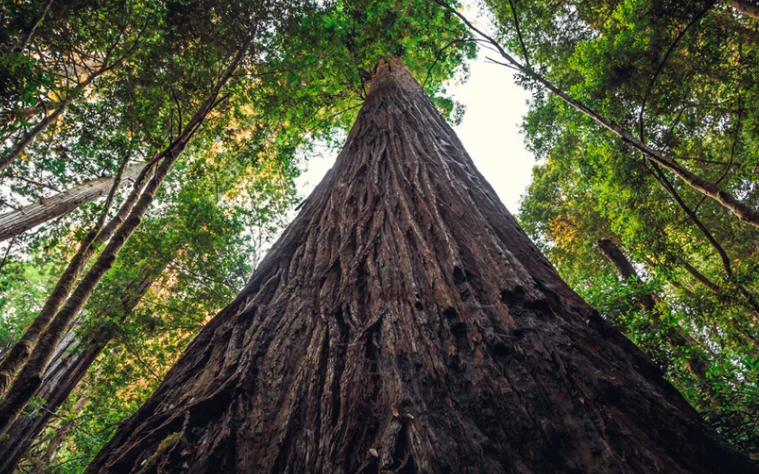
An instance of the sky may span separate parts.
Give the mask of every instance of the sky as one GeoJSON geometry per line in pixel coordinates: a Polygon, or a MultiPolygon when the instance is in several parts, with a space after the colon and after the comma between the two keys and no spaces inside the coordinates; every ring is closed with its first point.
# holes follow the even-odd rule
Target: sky
{"type": "MultiPolygon", "coordinates": [[[[513,215],[517,213],[519,200],[531,180],[531,170],[535,162],[533,155],[526,150],[519,129],[522,118],[527,112],[527,100],[530,95],[514,82],[511,70],[499,65],[489,64],[485,61],[484,54],[480,53],[477,59],[470,63],[470,75],[465,83],[451,83],[448,88],[454,99],[467,107],[461,124],[453,128],[480,171],[495,189],[502,201],[513,215]]],[[[305,171],[296,181],[300,195],[306,198],[333,165],[339,150],[331,150],[308,159],[305,163],[305,171]]]]}

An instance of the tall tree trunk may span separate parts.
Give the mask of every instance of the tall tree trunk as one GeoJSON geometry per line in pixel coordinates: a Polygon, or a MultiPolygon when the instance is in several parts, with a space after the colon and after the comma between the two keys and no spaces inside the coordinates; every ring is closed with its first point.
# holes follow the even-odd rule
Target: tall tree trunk
{"type": "MultiPolygon", "coordinates": [[[[704,382],[708,365],[701,354],[702,346],[678,325],[672,328],[667,328],[665,334],[671,347],[685,349],[688,355],[685,359],[686,366],[691,374],[698,380],[704,382]]],[[[622,281],[634,280],[638,285],[643,283],[633,265],[619,247],[611,239],[603,238],[598,240],[598,247],[604,257],[617,269],[622,281]]],[[[660,325],[662,315],[656,304],[661,300],[657,295],[647,293],[640,296],[640,304],[643,309],[651,317],[653,324],[660,325]]]]}
{"type": "Polygon", "coordinates": [[[149,172],[154,168],[152,164],[149,168],[144,168],[136,179],[132,190],[114,217],[101,229],[95,228],[81,241],[77,252],[71,259],[59,278],[49,297],[38,314],[19,340],[0,362],[0,396],[4,395],[16,375],[23,365],[27,361],[38,342],[74,286],[81,272],[95,252],[97,246],[106,243],[111,237],[122,225],[140,196],[149,172]]]}
{"type": "Polygon", "coordinates": [[[0,157],[0,174],[17,158],[18,158],[30,143],[51,124],[55,122],[68,108],[76,97],[80,94],[99,76],[110,69],[112,66],[105,63],[95,70],[83,81],[75,86],[63,99],[51,113],[43,118],[17,141],[10,150],[0,157]]]}
{"type": "Polygon", "coordinates": [[[255,33],[255,27],[251,27],[232,60],[178,136],[174,138],[167,148],[156,157],[156,167],[155,172],[127,217],[119,227],[87,273],[82,279],[41,335],[26,361],[0,403],[0,437],[4,435],[40,386],[45,369],[55,348],[70,322],[83,307],[106,272],[112,267],[120,250],[138,226],[153,201],[155,194],[174,164],[205,119],[218,103],[219,93],[242,63],[246,55],[255,33]]]}
{"type": "MultiPolygon", "coordinates": [[[[34,396],[45,400],[43,407],[32,416],[19,417],[8,430],[7,437],[0,440],[0,451],[3,455],[0,459],[0,474],[12,474],[16,466],[39,434],[83,378],[91,365],[110,341],[114,334],[109,331],[100,332],[91,340],[83,342],[74,337],[73,328],[59,344],[46,372],[41,384],[34,396]],[[80,343],[79,350],[72,351],[80,343]]],[[[121,320],[126,319],[149,289],[162,269],[150,269],[146,274],[127,285],[121,298],[122,311],[121,320]]]]}
{"type": "Polygon", "coordinates": [[[759,473],[699,417],[647,358],[570,290],[510,216],[425,93],[401,63],[380,65],[365,103],[336,164],[307,201],[301,213],[273,247],[243,292],[203,329],[151,398],[121,428],[88,468],[89,473],[365,473],[697,473],[759,473]]]}
{"type": "Polygon", "coordinates": [[[731,7],[750,17],[755,19],[759,19],[759,2],[748,0],[732,0],[729,4],[731,7]]]}
{"type": "MultiPolygon", "coordinates": [[[[75,209],[84,203],[90,202],[107,194],[112,187],[115,177],[104,177],[88,181],[56,195],[0,216],[0,242],[4,241],[22,233],[36,226],[63,215],[75,209]]],[[[127,168],[122,175],[120,185],[126,182],[132,183],[148,163],[138,163],[127,168]]]]}

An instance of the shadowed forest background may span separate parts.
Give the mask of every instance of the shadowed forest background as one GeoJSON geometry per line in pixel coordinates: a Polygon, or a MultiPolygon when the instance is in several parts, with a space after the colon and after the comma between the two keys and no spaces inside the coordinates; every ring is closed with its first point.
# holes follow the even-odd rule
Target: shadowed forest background
{"type": "Polygon", "coordinates": [[[521,132],[536,161],[532,180],[515,214],[519,223],[573,289],[648,355],[702,417],[749,457],[759,459],[759,8],[752,1],[622,0],[486,0],[476,5],[479,14],[444,0],[385,1],[51,0],[20,2],[5,0],[0,15],[0,393],[0,473],[25,472],[81,473],[124,420],[148,398],[202,327],[243,290],[268,247],[303,203],[294,186],[305,159],[325,146],[339,148],[363,103],[373,71],[382,58],[401,58],[446,120],[456,124],[466,111],[450,97],[450,83],[467,80],[467,63],[479,52],[497,67],[508,67],[531,96],[521,132]]]}

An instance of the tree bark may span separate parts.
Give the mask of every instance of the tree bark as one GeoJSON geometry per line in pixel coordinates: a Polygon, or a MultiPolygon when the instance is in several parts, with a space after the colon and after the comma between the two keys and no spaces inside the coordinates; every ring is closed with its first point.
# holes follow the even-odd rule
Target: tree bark
{"type": "MultiPolygon", "coordinates": [[[[74,210],[82,204],[93,201],[98,198],[107,194],[113,185],[114,177],[103,177],[83,183],[59,194],[29,205],[15,211],[0,215],[0,242],[7,240],[32,228],[74,210]]],[[[136,178],[148,163],[139,163],[129,167],[124,171],[120,185],[127,181],[134,182],[136,178]]]]}
{"type": "Polygon", "coordinates": [[[753,473],[758,471],[708,426],[663,377],[650,360],[571,291],[520,228],[476,169],[455,135],[409,72],[396,61],[379,66],[363,108],[335,165],[306,202],[302,211],[267,255],[243,292],[202,330],[153,395],[121,428],[88,468],[87,473],[378,473],[753,473]]]}
{"type": "Polygon", "coordinates": [[[756,1],[744,0],[733,0],[728,4],[733,8],[750,17],[754,19],[759,19],[759,5],[756,1]]]}
{"type": "MultiPolygon", "coordinates": [[[[4,453],[0,460],[0,474],[12,474],[17,464],[22,458],[32,443],[83,378],[90,366],[114,336],[113,332],[107,330],[99,333],[89,341],[82,342],[76,338],[72,328],[58,345],[55,353],[47,369],[39,389],[33,395],[45,400],[43,407],[33,415],[18,418],[9,429],[5,439],[0,439],[0,452],[4,453]],[[78,350],[74,350],[80,344],[78,350]]],[[[121,317],[122,321],[128,317],[141,300],[161,272],[154,269],[125,287],[121,302],[122,308],[121,317]]]]}
{"type": "Polygon", "coordinates": [[[130,213],[141,194],[147,175],[153,168],[152,164],[148,167],[144,168],[136,179],[132,190],[114,217],[101,229],[95,228],[82,240],[76,254],[70,260],[42,308],[20,339],[0,362],[0,396],[4,395],[8,389],[13,379],[30,356],[44,332],[48,327],[75,284],[81,272],[95,252],[97,246],[106,243],[121,225],[130,213]]]}
{"type": "Polygon", "coordinates": [[[71,409],[69,414],[72,418],[64,421],[58,429],[56,429],[54,436],[44,447],[44,451],[37,453],[30,469],[23,471],[27,474],[49,474],[48,466],[54,462],[58,453],[59,449],[66,439],[77,426],[77,418],[88,404],[89,401],[90,387],[88,387],[79,394],[76,402],[71,409]]]}
{"type": "Polygon", "coordinates": [[[234,57],[180,133],[154,160],[156,164],[155,172],[126,218],[118,228],[92,266],[42,333],[26,361],[0,403],[0,437],[4,435],[40,386],[45,369],[55,348],[71,321],[88,300],[103,276],[113,265],[120,250],[138,226],[153,201],[154,196],[174,164],[205,119],[218,103],[220,90],[225,86],[245,58],[256,28],[252,26],[244,38],[234,57]]]}

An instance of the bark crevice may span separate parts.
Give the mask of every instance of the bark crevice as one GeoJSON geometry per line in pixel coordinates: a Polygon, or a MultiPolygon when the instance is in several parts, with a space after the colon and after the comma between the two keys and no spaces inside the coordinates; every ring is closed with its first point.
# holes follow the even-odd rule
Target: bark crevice
{"type": "Polygon", "coordinates": [[[367,98],[337,163],[304,204],[301,212],[264,259],[244,291],[206,326],[150,399],[119,431],[93,462],[87,472],[136,473],[198,400],[214,400],[201,417],[192,416],[184,460],[160,465],[163,472],[442,473],[746,473],[758,471],[705,424],[649,359],[570,290],[522,231],[477,170],[458,139],[409,72],[397,61],[379,66],[367,98]]]}

